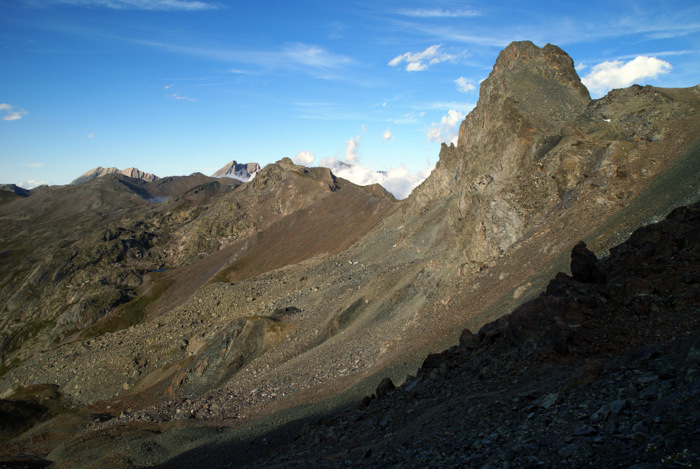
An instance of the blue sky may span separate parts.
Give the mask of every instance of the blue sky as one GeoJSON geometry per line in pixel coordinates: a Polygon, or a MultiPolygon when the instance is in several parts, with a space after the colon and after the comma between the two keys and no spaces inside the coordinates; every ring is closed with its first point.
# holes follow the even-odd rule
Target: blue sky
{"type": "Polygon", "coordinates": [[[571,2],[343,1],[239,1],[199,0],[1,0],[0,15],[0,183],[35,184],[65,184],[95,166],[135,167],[162,176],[214,172],[230,160],[267,164],[287,156],[310,166],[323,164],[360,183],[381,182],[401,198],[431,170],[438,158],[440,142],[454,140],[459,123],[477,102],[479,83],[487,77],[499,51],[512,41],[528,39],[540,46],[553,42],[569,53],[594,97],[601,97],[608,89],[636,83],[668,87],[685,87],[700,84],[700,5],[698,1],[571,2]],[[340,161],[354,165],[341,170],[340,161]]]}

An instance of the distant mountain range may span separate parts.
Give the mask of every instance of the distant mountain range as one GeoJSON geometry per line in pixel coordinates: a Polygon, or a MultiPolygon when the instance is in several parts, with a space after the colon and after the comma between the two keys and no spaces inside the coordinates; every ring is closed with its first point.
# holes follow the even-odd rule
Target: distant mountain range
{"type": "MultiPolygon", "coordinates": [[[[131,167],[121,170],[115,167],[104,168],[99,166],[84,173],[69,184],[74,185],[79,185],[97,178],[110,174],[120,174],[128,177],[146,182],[152,182],[161,179],[159,176],[151,173],[144,172],[135,167],[131,167]]],[[[258,163],[237,163],[235,160],[228,163],[212,175],[214,177],[227,177],[237,179],[243,182],[248,182],[253,179],[256,173],[260,171],[261,167],[258,163]]]]}
{"type": "Polygon", "coordinates": [[[136,168],[132,167],[121,170],[115,167],[104,168],[102,167],[98,167],[88,171],[77,178],[70,183],[72,185],[78,185],[109,174],[121,174],[128,177],[148,182],[151,182],[160,179],[159,177],[153,174],[144,172],[136,168]]]}

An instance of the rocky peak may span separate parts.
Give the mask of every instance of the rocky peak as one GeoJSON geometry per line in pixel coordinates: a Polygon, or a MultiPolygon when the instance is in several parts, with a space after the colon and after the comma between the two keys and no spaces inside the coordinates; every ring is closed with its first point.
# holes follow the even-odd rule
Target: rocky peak
{"type": "Polygon", "coordinates": [[[151,173],[147,173],[142,171],[137,168],[133,167],[129,167],[124,170],[119,171],[121,174],[134,179],[138,179],[147,182],[151,182],[160,179],[159,177],[151,173]]]}
{"type": "Polygon", "coordinates": [[[234,160],[228,163],[213,174],[213,177],[228,177],[238,179],[244,182],[250,181],[261,168],[258,163],[239,163],[234,160]]]}
{"type": "MultiPolygon", "coordinates": [[[[458,146],[477,146],[488,136],[493,137],[492,127],[501,125],[512,134],[526,140],[521,143],[527,144],[527,138],[536,132],[557,133],[573,119],[583,112],[590,101],[590,96],[575,70],[573,61],[562,49],[550,44],[540,48],[528,41],[512,43],[500,53],[491,73],[481,86],[479,100],[476,108],[460,126],[458,146]]],[[[497,139],[503,141],[501,134],[497,139]]]]}
{"type": "MultiPolygon", "coordinates": [[[[541,48],[528,41],[512,43],[500,53],[489,76],[482,84],[477,106],[461,123],[457,146],[442,146],[438,163],[428,179],[413,193],[408,205],[408,213],[421,212],[439,203],[447,210],[445,225],[458,239],[467,265],[479,269],[501,255],[525,233],[525,228],[539,222],[565,198],[591,197],[582,193],[589,183],[601,188],[627,184],[622,180],[628,161],[626,155],[643,150],[645,142],[660,142],[671,127],[669,123],[679,115],[692,116],[691,104],[682,111],[663,93],[651,88],[632,88],[611,93],[601,100],[593,101],[577,75],[572,59],[558,47],[549,44],[541,48]]],[[[618,188],[615,196],[603,204],[621,200],[628,189],[618,188]]]]}
{"type": "MultiPolygon", "coordinates": [[[[531,123],[541,127],[549,127],[561,125],[561,118],[569,119],[578,115],[591,99],[588,91],[581,81],[575,69],[573,60],[559,47],[548,44],[541,49],[529,41],[512,42],[508,47],[501,51],[489,76],[481,85],[478,108],[490,114],[502,107],[506,101],[520,111],[531,123]]],[[[466,135],[460,131],[460,140],[466,135]]]]}
{"type": "Polygon", "coordinates": [[[294,173],[320,182],[328,186],[332,192],[340,188],[337,183],[336,176],[332,173],[330,169],[321,167],[309,168],[295,164],[290,158],[286,157],[274,163],[266,166],[257,174],[255,181],[253,179],[253,185],[257,188],[268,186],[270,182],[282,180],[289,173],[294,173]]]}
{"type": "Polygon", "coordinates": [[[559,47],[549,44],[541,48],[528,41],[513,42],[501,52],[489,76],[482,84],[478,104],[460,125],[457,148],[443,146],[437,167],[417,194],[417,200],[444,198],[455,192],[455,185],[473,186],[477,177],[493,182],[504,183],[521,173],[522,169],[555,146],[564,134],[572,133],[571,123],[584,112],[591,101],[589,94],[575,70],[573,60],[559,47]]]}

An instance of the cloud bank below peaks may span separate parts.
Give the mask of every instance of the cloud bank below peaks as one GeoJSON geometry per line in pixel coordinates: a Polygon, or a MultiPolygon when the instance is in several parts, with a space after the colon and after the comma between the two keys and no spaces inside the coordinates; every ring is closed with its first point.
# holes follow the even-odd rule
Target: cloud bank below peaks
{"type": "MultiPolygon", "coordinates": [[[[346,154],[343,161],[334,157],[320,160],[319,166],[328,168],[338,177],[349,181],[360,186],[379,184],[398,199],[404,199],[410,195],[411,191],[426,179],[432,171],[432,167],[416,172],[412,172],[402,166],[384,171],[376,171],[361,164],[357,153],[362,135],[346,140],[346,154]]],[[[306,166],[312,165],[315,160],[315,154],[305,149],[292,158],[294,163],[306,166]]]]}

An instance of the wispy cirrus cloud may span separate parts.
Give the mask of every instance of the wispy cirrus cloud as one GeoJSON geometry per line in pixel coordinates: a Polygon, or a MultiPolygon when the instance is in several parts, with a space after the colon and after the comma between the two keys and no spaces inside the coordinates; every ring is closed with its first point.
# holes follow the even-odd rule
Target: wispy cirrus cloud
{"type": "Polygon", "coordinates": [[[440,44],[430,46],[421,52],[407,52],[392,59],[388,64],[390,66],[397,66],[403,63],[406,63],[405,71],[422,71],[426,70],[431,66],[443,62],[456,59],[456,56],[440,51],[440,44]]]}
{"type": "Polygon", "coordinates": [[[432,109],[436,109],[445,110],[455,109],[460,110],[461,113],[463,110],[465,115],[469,112],[474,108],[476,104],[472,103],[452,101],[446,102],[436,102],[431,105],[432,109]]]}
{"type": "Polygon", "coordinates": [[[672,68],[671,64],[655,57],[639,56],[625,63],[621,60],[606,61],[592,67],[592,69],[582,80],[583,84],[588,88],[592,95],[601,96],[612,88],[624,88],[643,80],[651,78],[656,78],[658,75],[668,73],[672,68]]]}
{"type": "Polygon", "coordinates": [[[390,123],[391,122],[398,124],[413,124],[418,122],[425,116],[426,112],[419,110],[412,110],[412,111],[401,115],[397,117],[388,119],[390,123]]]}
{"type": "MultiPolygon", "coordinates": [[[[179,54],[183,54],[225,62],[255,66],[269,70],[282,69],[301,71],[319,78],[339,78],[333,73],[356,62],[353,59],[345,55],[334,53],[325,48],[315,45],[300,43],[287,44],[276,50],[261,50],[221,47],[202,47],[145,40],[134,40],[128,39],[129,41],[179,54]]],[[[233,73],[253,73],[243,69],[239,66],[229,71],[233,73]]]]}
{"type": "Polygon", "coordinates": [[[440,8],[421,8],[417,9],[410,9],[400,10],[399,13],[405,16],[424,18],[457,18],[474,17],[482,15],[479,11],[468,9],[462,9],[448,10],[440,8]]]}
{"type": "Polygon", "coordinates": [[[90,8],[105,8],[119,10],[125,10],[129,9],[136,10],[165,11],[193,11],[219,9],[219,5],[209,2],[189,0],[63,0],[39,1],[35,0],[30,3],[37,4],[50,4],[54,5],[59,4],[78,6],[90,8]]]}
{"type": "Polygon", "coordinates": [[[173,100],[194,102],[198,101],[194,98],[192,98],[185,96],[183,96],[176,92],[177,93],[167,94],[166,93],[165,97],[173,100]]]}
{"type": "MultiPolygon", "coordinates": [[[[180,93],[178,92],[171,92],[173,93],[165,94],[165,97],[173,100],[184,101],[195,102],[198,101],[194,98],[189,97],[180,95],[180,93]]],[[[175,85],[173,84],[169,84],[164,86],[164,90],[168,90],[172,89],[175,85]]]]}
{"type": "Polygon", "coordinates": [[[0,103],[0,112],[2,115],[2,121],[13,121],[18,120],[28,114],[27,110],[17,108],[7,103],[0,103]]]}

